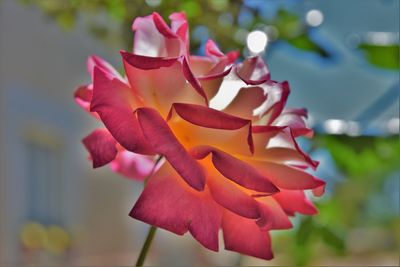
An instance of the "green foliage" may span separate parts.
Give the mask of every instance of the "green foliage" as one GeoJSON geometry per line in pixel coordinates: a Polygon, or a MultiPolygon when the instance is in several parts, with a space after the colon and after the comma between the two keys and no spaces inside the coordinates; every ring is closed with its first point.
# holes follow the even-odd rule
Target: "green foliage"
{"type": "MultiPolygon", "coordinates": [[[[79,15],[83,17],[91,34],[108,45],[126,49],[130,49],[132,45],[131,23],[135,17],[148,15],[155,11],[164,16],[170,13],[183,10],[186,14],[192,27],[191,31],[195,26],[201,25],[210,29],[211,34],[210,38],[214,38],[224,50],[243,49],[244,44],[234,36],[240,30],[250,31],[260,27],[260,25],[274,25],[279,33],[278,38],[287,42],[298,49],[316,53],[323,57],[329,57],[328,53],[316,43],[309,38],[308,29],[297,14],[281,9],[270,22],[258,16],[257,11],[247,8],[252,14],[253,19],[244,26],[239,27],[237,23],[240,10],[243,4],[241,0],[206,0],[202,1],[190,0],[169,0],[159,1],[155,0],[149,5],[143,0],[27,0],[18,0],[24,4],[36,5],[48,16],[53,19],[65,30],[70,30],[74,28],[79,15]],[[233,23],[220,24],[220,18],[223,14],[232,17],[233,23]],[[103,20],[105,15],[108,20],[103,20]]],[[[200,48],[200,41],[192,39],[190,44],[192,50],[200,48]]]]}
{"type": "Polygon", "coordinates": [[[368,62],[373,65],[377,67],[392,70],[400,70],[400,45],[396,44],[390,45],[384,45],[364,44],[360,44],[358,48],[362,50],[368,62]]]}

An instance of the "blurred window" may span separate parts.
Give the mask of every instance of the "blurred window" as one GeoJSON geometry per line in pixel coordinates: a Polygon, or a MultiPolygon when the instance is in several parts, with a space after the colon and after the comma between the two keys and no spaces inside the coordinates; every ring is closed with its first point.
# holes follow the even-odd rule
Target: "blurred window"
{"type": "Polygon", "coordinates": [[[26,168],[26,177],[27,193],[26,197],[27,201],[27,219],[39,222],[45,224],[59,224],[61,220],[60,216],[62,193],[60,174],[62,165],[61,153],[58,147],[48,142],[39,141],[35,138],[28,138],[24,144],[27,165],[26,168]]]}

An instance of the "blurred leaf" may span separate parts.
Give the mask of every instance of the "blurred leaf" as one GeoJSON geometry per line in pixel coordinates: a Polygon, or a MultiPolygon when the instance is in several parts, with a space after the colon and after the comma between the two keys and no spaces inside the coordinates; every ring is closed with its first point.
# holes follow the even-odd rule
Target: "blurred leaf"
{"type": "Polygon", "coordinates": [[[277,12],[277,15],[272,24],[278,29],[279,35],[281,38],[286,39],[290,39],[295,37],[298,36],[304,32],[304,26],[301,22],[301,21],[298,15],[287,10],[281,9],[277,12]]]}
{"type": "Polygon", "coordinates": [[[382,45],[364,44],[360,44],[358,48],[359,48],[363,51],[366,58],[369,63],[377,67],[388,69],[396,70],[400,69],[400,45],[396,44],[390,45],[382,45]]]}
{"type": "Polygon", "coordinates": [[[63,12],[56,17],[56,20],[59,25],[65,30],[71,30],[74,28],[75,24],[75,15],[71,12],[66,12],[63,12]]]}
{"type": "Polygon", "coordinates": [[[303,50],[316,53],[322,57],[327,58],[330,56],[326,51],[313,41],[310,39],[307,33],[304,33],[296,37],[292,38],[288,40],[288,43],[297,48],[303,50]]]}
{"type": "Polygon", "coordinates": [[[313,222],[312,217],[307,217],[302,220],[298,230],[296,233],[296,243],[302,245],[308,242],[311,236],[314,229],[314,225],[313,222]]]}
{"type": "Polygon", "coordinates": [[[327,227],[323,226],[320,226],[318,231],[323,241],[332,248],[336,250],[339,253],[344,253],[345,249],[345,243],[343,238],[337,234],[331,229],[327,227]]]}

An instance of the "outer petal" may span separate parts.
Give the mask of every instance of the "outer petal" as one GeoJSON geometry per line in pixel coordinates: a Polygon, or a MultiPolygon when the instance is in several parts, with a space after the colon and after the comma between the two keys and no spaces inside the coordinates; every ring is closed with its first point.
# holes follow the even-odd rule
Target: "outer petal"
{"type": "Polygon", "coordinates": [[[272,196],[257,198],[259,205],[259,209],[261,214],[261,218],[257,221],[257,225],[263,230],[286,229],[292,228],[292,224],[288,218],[287,214],[285,212],[278,203],[272,196]]]}
{"type": "Polygon", "coordinates": [[[136,118],[133,113],[133,106],[137,106],[136,101],[129,87],[117,79],[110,80],[105,72],[95,66],[94,73],[93,98],[91,105],[91,112],[97,112],[106,127],[117,141],[120,144],[129,151],[146,154],[152,154],[153,152],[150,146],[145,141],[136,118]]]}
{"type": "Polygon", "coordinates": [[[212,155],[212,161],[216,169],[223,175],[229,179],[246,188],[260,192],[276,193],[280,190],[264,176],[262,175],[255,169],[250,165],[245,162],[238,159],[224,152],[209,146],[200,146],[192,149],[191,154],[197,159],[203,159],[211,153],[212,155]]]}
{"type": "Polygon", "coordinates": [[[90,105],[92,98],[93,92],[91,86],[92,85],[81,85],[83,86],[78,87],[74,93],[74,98],[77,104],[85,110],[85,111],[90,112],[90,105]]]}
{"type": "Polygon", "coordinates": [[[106,61],[100,57],[95,55],[92,55],[88,58],[87,63],[87,69],[90,75],[91,75],[92,81],[94,80],[94,69],[95,67],[99,68],[105,73],[106,73],[109,78],[117,78],[121,80],[124,80],[115,68],[110,64],[106,61]]]}
{"type": "Polygon", "coordinates": [[[131,217],[170,231],[177,234],[181,235],[188,231],[205,247],[218,252],[218,231],[221,221],[221,209],[210,196],[207,190],[200,192],[194,190],[189,187],[175,173],[171,171],[170,176],[161,176],[157,174],[150,179],[143,192],[130,213],[131,217]]]}
{"type": "Polygon", "coordinates": [[[308,215],[312,215],[317,214],[317,210],[313,203],[309,200],[307,198],[302,190],[280,190],[282,191],[271,197],[277,200],[281,207],[290,215],[294,215],[295,212],[298,212],[302,214],[308,215]]]}
{"type": "Polygon", "coordinates": [[[209,39],[206,43],[205,47],[206,51],[206,55],[212,57],[212,56],[219,57],[223,57],[225,56],[220,50],[216,44],[213,40],[209,39]]]}
{"type": "Polygon", "coordinates": [[[178,141],[166,123],[156,110],[148,108],[141,108],[136,112],[145,137],[157,153],[164,156],[189,185],[198,190],[203,190],[205,185],[205,176],[201,167],[188,153],[185,149],[178,141]]]}
{"type": "Polygon", "coordinates": [[[110,133],[105,129],[97,129],[89,135],[83,139],[83,143],[87,150],[88,150],[93,161],[93,167],[95,168],[103,166],[114,160],[117,154],[116,144],[117,143],[110,133]]]}
{"type": "Polygon", "coordinates": [[[225,249],[268,260],[272,259],[273,255],[271,247],[271,240],[269,232],[261,230],[256,224],[254,220],[245,218],[228,211],[226,211],[223,216],[222,223],[223,234],[225,246],[225,249]]]}
{"type": "Polygon", "coordinates": [[[301,190],[308,189],[312,189],[316,188],[325,184],[325,182],[300,169],[280,164],[270,162],[262,161],[250,160],[248,161],[279,188],[295,190],[296,189],[301,190]]]}
{"type": "Polygon", "coordinates": [[[270,79],[270,74],[267,66],[263,60],[262,58],[257,56],[258,57],[251,57],[247,58],[241,63],[236,67],[236,73],[240,79],[242,79],[246,84],[257,85],[264,83],[270,79]]]}
{"type": "Polygon", "coordinates": [[[226,179],[220,174],[214,171],[208,174],[207,183],[214,200],[222,206],[231,211],[239,215],[244,217],[256,219],[260,217],[260,213],[258,207],[257,202],[246,192],[242,190],[236,185],[230,181],[226,179]]]}
{"type": "Polygon", "coordinates": [[[138,154],[124,150],[121,150],[117,155],[115,159],[111,162],[111,166],[112,170],[125,176],[132,179],[141,180],[145,179],[152,171],[155,163],[153,157],[138,154]]]}

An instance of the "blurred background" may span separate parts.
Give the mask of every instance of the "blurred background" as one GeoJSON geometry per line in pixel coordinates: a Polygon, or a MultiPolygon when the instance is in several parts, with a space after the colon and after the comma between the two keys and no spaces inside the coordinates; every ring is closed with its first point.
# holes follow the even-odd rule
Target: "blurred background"
{"type": "Polygon", "coordinates": [[[238,49],[245,55],[262,55],[267,61],[274,80],[288,80],[293,88],[288,105],[294,107],[307,107],[310,114],[309,122],[317,133],[313,140],[301,140],[302,147],[322,162],[317,174],[328,182],[328,189],[324,197],[315,200],[320,210],[319,215],[312,218],[297,216],[293,230],[273,232],[274,261],[266,262],[222,250],[218,253],[208,252],[189,236],[181,237],[159,230],[146,264],[180,266],[246,265],[347,266],[399,266],[400,216],[399,68],[399,0],[339,0],[333,1],[311,0],[247,0],[243,1],[209,0],[0,0],[0,266],[11,265],[84,265],[88,266],[133,265],[149,227],[127,216],[142,189],[142,184],[119,177],[106,168],[93,170],[80,140],[98,125],[73,102],[73,92],[78,85],[90,81],[86,69],[86,57],[96,53],[121,69],[119,49],[131,49],[133,35],[130,29],[133,18],[157,11],[166,19],[171,12],[185,10],[190,22],[191,49],[194,54],[202,54],[206,39],[213,38],[223,50],[238,49]]]}

